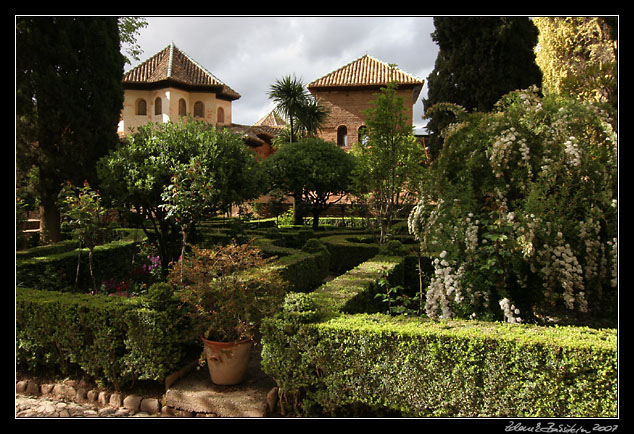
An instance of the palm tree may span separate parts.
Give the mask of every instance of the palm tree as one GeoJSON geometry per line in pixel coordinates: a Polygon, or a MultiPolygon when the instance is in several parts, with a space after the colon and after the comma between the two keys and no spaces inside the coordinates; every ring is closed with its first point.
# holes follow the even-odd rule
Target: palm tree
{"type": "Polygon", "coordinates": [[[277,103],[276,111],[289,121],[288,143],[294,142],[300,137],[308,137],[316,135],[328,114],[328,110],[312,97],[305,88],[303,83],[295,77],[286,76],[272,85],[268,96],[277,103]]]}
{"type": "Polygon", "coordinates": [[[297,114],[298,122],[298,129],[304,137],[312,137],[316,136],[322,125],[325,121],[329,113],[329,111],[327,107],[321,105],[316,99],[309,97],[305,103],[297,114]]]}
{"type": "MultiPolygon", "coordinates": [[[[272,84],[269,97],[277,103],[276,111],[288,120],[289,129],[287,130],[288,134],[280,134],[275,142],[277,144],[295,142],[298,136],[307,137],[316,135],[328,114],[328,110],[312,97],[301,81],[294,76],[286,76],[272,84]]],[[[300,191],[293,193],[294,224],[299,225],[303,223],[300,204],[302,200],[300,191]]]]}
{"type": "Polygon", "coordinates": [[[276,110],[284,117],[289,120],[290,130],[290,141],[295,142],[295,131],[294,126],[300,107],[305,104],[307,98],[306,91],[302,82],[295,77],[285,76],[281,80],[277,80],[271,87],[269,94],[270,98],[277,103],[276,110]]]}

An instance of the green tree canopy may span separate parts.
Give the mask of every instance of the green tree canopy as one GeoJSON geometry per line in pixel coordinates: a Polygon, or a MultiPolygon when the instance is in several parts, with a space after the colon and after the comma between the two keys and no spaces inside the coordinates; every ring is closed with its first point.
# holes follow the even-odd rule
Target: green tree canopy
{"type": "Polygon", "coordinates": [[[412,200],[412,196],[418,189],[418,178],[423,168],[423,150],[414,137],[411,122],[407,116],[403,100],[396,92],[398,86],[396,82],[391,82],[378,93],[373,107],[365,112],[366,130],[367,139],[355,144],[352,151],[357,158],[357,163],[354,174],[354,194],[366,202],[377,218],[381,229],[380,243],[384,243],[387,239],[394,217],[412,200]]]}
{"type": "Polygon", "coordinates": [[[123,102],[122,82],[124,59],[120,52],[119,30],[116,17],[16,17],[16,159],[19,172],[26,173],[33,167],[37,168],[39,177],[37,185],[41,206],[41,226],[45,237],[52,242],[60,239],[58,196],[62,184],[67,181],[79,186],[86,180],[95,185],[95,163],[118,143],[117,127],[123,102]]]}
{"type": "MultiPolygon", "coordinates": [[[[496,102],[507,92],[528,87],[532,85],[541,85],[541,73],[535,62],[534,48],[537,42],[538,31],[529,18],[525,17],[434,17],[435,30],[432,34],[432,39],[438,44],[439,50],[434,69],[428,77],[428,96],[423,102],[426,110],[438,103],[452,103],[460,105],[468,111],[476,111],[484,112],[492,110],[496,102]]],[[[441,133],[446,126],[454,121],[452,113],[434,112],[427,126],[431,133],[429,146],[433,157],[437,155],[442,143],[441,133]]]]}
{"type": "Polygon", "coordinates": [[[319,104],[307,90],[301,80],[290,76],[286,76],[272,84],[269,96],[277,104],[276,109],[280,115],[288,121],[289,128],[287,134],[282,134],[277,142],[291,143],[301,138],[314,136],[318,132],[326,118],[328,112],[326,108],[319,104]]]}
{"type": "Polygon", "coordinates": [[[313,229],[318,227],[320,213],[337,201],[349,190],[352,172],[355,164],[353,156],[334,144],[318,138],[308,138],[283,146],[264,162],[270,180],[270,184],[273,189],[278,188],[308,203],[312,210],[313,216],[313,229]]]}
{"type": "Polygon", "coordinates": [[[258,197],[263,192],[260,166],[255,153],[246,146],[239,136],[225,129],[217,129],[201,121],[196,121],[189,117],[177,122],[158,124],[151,123],[141,127],[121,146],[100,161],[98,170],[104,192],[126,215],[130,219],[145,230],[149,240],[153,243],[160,253],[163,269],[178,255],[179,222],[175,220],[176,215],[163,196],[167,187],[173,184],[173,177],[177,172],[181,178],[191,168],[196,167],[206,178],[195,181],[210,187],[205,196],[206,211],[210,213],[228,210],[230,206],[258,197]],[[146,221],[150,221],[153,227],[147,228],[146,221]]]}
{"type": "Polygon", "coordinates": [[[536,52],[536,61],[543,73],[543,92],[570,96],[584,100],[610,103],[616,107],[617,97],[617,42],[609,19],[597,17],[538,17],[533,20],[539,31],[539,42],[536,52]]]}

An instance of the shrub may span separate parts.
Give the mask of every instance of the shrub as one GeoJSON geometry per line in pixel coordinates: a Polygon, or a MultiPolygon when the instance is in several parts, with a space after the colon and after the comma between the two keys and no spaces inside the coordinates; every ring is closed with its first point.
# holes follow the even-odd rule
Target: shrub
{"type": "Polygon", "coordinates": [[[231,244],[207,250],[193,246],[191,255],[172,267],[167,280],[178,290],[177,295],[188,308],[188,315],[192,318],[194,336],[200,336],[215,341],[237,341],[254,338],[262,318],[273,313],[278,309],[286,289],[278,271],[266,266],[272,261],[264,258],[256,247],[246,244],[231,244]]]}
{"type": "Polygon", "coordinates": [[[377,243],[371,243],[359,242],[353,235],[347,234],[341,235],[333,235],[320,238],[321,242],[326,245],[331,255],[331,270],[336,274],[340,274],[349,270],[363,262],[368,260],[374,256],[379,252],[379,247],[377,243]]]}
{"type": "Polygon", "coordinates": [[[16,288],[16,362],[19,369],[34,371],[43,368],[67,375],[88,375],[96,380],[119,388],[137,379],[161,380],[197,356],[191,341],[187,339],[184,332],[189,327],[177,309],[177,302],[164,286],[153,286],[146,297],[127,298],[16,288]]]}
{"type": "Polygon", "coordinates": [[[309,416],[364,414],[429,417],[616,417],[617,408],[618,376],[616,330],[596,330],[584,327],[544,327],[520,324],[492,323],[470,320],[433,320],[421,318],[362,313],[374,310],[373,297],[384,278],[393,286],[402,282],[406,258],[377,256],[308,294],[291,293],[286,296],[279,314],[263,321],[262,367],[278,383],[283,411],[309,416]]]}
{"type": "Polygon", "coordinates": [[[500,101],[495,112],[466,114],[446,132],[445,144],[426,181],[423,191],[427,192],[409,216],[410,231],[420,240],[423,253],[433,259],[435,273],[427,292],[426,313],[433,318],[472,317],[513,322],[542,320],[547,317],[574,313],[586,317],[593,314],[615,317],[617,277],[617,139],[613,119],[601,106],[550,96],[541,99],[534,89],[512,92],[500,101]]]}
{"type": "Polygon", "coordinates": [[[301,250],[287,256],[279,258],[275,263],[279,265],[281,276],[289,285],[289,287],[298,292],[306,292],[311,291],[320,286],[329,273],[331,261],[331,256],[327,248],[318,239],[309,239],[304,245],[301,250]]]}
{"type": "MultiPolygon", "coordinates": [[[[18,286],[57,291],[72,291],[87,292],[87,288],[92,287],[92,279],[86,267],[80,269],[79,281],[77,287],[73,287],[73,279],[76,274],[77,267],[78,249],[75,250],[42,256],[38,256],[16,261],[16,281],[18,286]]],[[[95,265],[94,276],[96,281],[100,282],[111,278],[124,279],[128,277],[131,262],[135,253],[137,242],[126,240],[120,240],[94,247],[94,261],[95,265]]],[[[87,263],[89,254],[88,249],[82,249],[80,258],[82,262],[87,263]]]]}
{"type": "Polygon", "coordinates": [[[390,412],[412,417],[615,417],[617,413],[617,355],[615,330],[594,330],[576,327],[547,328],[535,326],[469,321],[435,321],[416,319],[391,318],[381,314],[340,316],[321,323],[301,322],[288,314],[268,323],[262,364],[279,384],[287,412],[293,409],[303,415],[348,415],[351,409],[363,407],[375,415],[390,412]]]}

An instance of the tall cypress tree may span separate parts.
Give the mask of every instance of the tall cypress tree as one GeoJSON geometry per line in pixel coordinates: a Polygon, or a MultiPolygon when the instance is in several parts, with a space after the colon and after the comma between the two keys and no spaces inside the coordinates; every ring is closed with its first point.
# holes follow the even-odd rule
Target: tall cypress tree
{"type": "Polygon", "coordinates": [[[59,216],[57,197],[63,182],[70,181],[77,186],[86,179],[92,184],[96,182],[95,166],[98,159],[117,144],[117,127],[123,102],[123,89],[122,85],[124,58],[121,52],[117,17],[16,17],[16,155],[19,169],[26,170],[34,166],[38,168],[39,178],[37,189],[40,197],[41,226],[47,241],[56,241],[60,239],[59,216]]]}
{"type": "MultiPolygon", "coordinates": [[[[535,62],[534,48],[537,42],[538,31],[528,17],[434,17],[435,30],[432,34],[432,39],[440,46],[434,69],[428,77],[428,98],[423,101],[425,110],[437,103],[448,102],[460,105],[469,111],[490,111],[501,96],[511,91],[528,87],[534,84],[541,86],[541,72],[535,62]]],[[[453,121],[453,115],[442,112],[433,114],[427,126],[431,133],[430,146],[432,155],[436,156],[442,146],[442,139],[439,135],[443,128],[453,121]]]]}

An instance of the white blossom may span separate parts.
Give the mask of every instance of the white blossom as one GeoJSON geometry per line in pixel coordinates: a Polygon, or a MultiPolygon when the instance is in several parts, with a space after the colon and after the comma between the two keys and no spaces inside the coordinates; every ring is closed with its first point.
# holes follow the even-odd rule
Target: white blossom
{"type": "Polygon", "coordinates": [[[507,322],[512,323],[521,323],[522,319],[518,316],[521,312],[514,306],[509,299],[505,297],[499,301],[500,308],[502,309],[505,318],[507,322]]]}
{"type": "Polygon", "coordinates": [[[578,145],[577,140],[574,136],[570,136],[568,140],[564,144],[564,151],[568,161],[575,167],[579,167],[581,164],[581,153],[578,145]]]}

